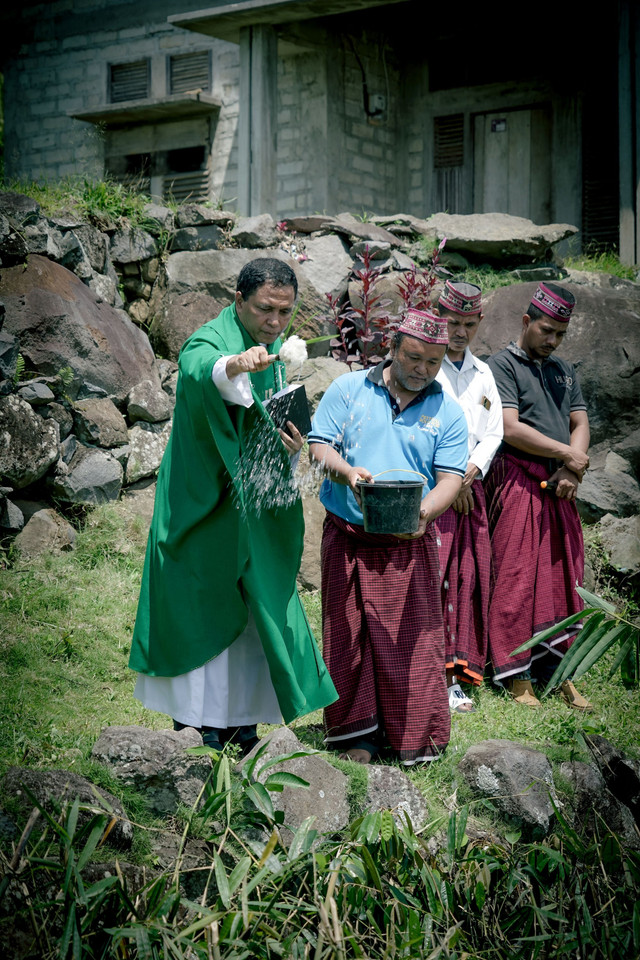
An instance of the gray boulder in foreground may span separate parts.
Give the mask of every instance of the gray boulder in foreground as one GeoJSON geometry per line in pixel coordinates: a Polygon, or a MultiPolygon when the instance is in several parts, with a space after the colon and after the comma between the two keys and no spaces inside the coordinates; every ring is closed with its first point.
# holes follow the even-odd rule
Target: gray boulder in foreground
{"type": "MultiPolygon", "coordinates": [[[[64,770],[48,770],[12,767],[7,772],[2,782],[3,792],[16,801],[26,818],[34,807],[33,801],[25,789],[25,786],[50,814],[56,811],[52,801],[71,802],[78,797],[82,804],[92,807],[98,812],[112,813],[117,819],[109,834],[109,842],[126,848],[130,847],[133,837],[133,825],[129,822],[126,812],[116,797],[77,774],[64,770]]],[[[95,814],[90,811],[80,811],[79,823],[85,823],[95,814]]]]}
{"type": "Polygon", "coordinates": [[[180,731],[166,730],[155,731],[136,726],[112,726],[104,729],[93,747],[92,756],[97,760],[109,766],[116,777],[124,783],[137,789],[144,795],[150,810],[157,815],[169,815],[175,812],[180,804],[191,807],[195,805],[211,769],[211,760],[206,756],[192,756],[186,752],[189,747],[202,746],[202,739],[198,731],[189,727],[180,731]]]}
{"type": "Polygon", "coordinates": [[[504,818],[521,826],[525,834],[534,839],[548,834],[554,814],[551,799],[556,800],[551,767],[545,755],[537,750],[508,740],[490,739],[470,747],[460,762],[458,769],[475,795],[489,798],[504,818]]]}

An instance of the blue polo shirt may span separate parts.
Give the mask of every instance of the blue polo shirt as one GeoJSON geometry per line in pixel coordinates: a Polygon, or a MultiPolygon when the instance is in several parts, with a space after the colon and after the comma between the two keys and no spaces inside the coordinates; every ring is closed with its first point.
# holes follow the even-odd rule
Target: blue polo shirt
{"type": "MultiPolygon", "coordinates": [[[[336,379],[325,392],[314,415],[308,439],[309,443],[326,443],[335,448],[350,465],[366,467],[374,475],[394,468],[415,471],[426,476],[423,496],[435,486],[436,470],[464,476],[468,457],[468,446],[466,418],[459,404],[442,390],[441,385],[435,380],[401,411],[383,381],[384,362],[371,369],[347,374],[336,379]]],[[[362,513],[350,488],[325,478],[320,491],[320,499],[327,510],[350,522],[363,525],[362,513]]],[[[416,480],[415,474],[396,472],[385,475],[381,480],[416,480]]]]}

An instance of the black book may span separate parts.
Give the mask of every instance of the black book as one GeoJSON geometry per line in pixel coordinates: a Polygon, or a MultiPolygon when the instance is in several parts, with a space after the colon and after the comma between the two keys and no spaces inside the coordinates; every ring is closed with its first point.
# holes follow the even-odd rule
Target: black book
{"type": "Polygon", "coordinates": [[[303,436],[309,434],[311,423],[308,401],[304,384],[295,383],[276,393],[264,403],[265,408],[269,413],[277,427],[287,432],[286,424],[289,420],[294,424],[303,436]]]}

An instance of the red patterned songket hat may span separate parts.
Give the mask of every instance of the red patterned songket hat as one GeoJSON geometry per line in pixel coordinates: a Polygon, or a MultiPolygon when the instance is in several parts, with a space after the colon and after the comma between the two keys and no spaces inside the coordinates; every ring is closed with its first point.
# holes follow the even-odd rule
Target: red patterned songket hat
{"type": "Polygon", "coordinates": [[[544,284],[540,283],[532,299],[531,303],[547,315],[558,321],[567,322],[570,320],[572,311],[575,305],[575,301],[571,302],[564,299],[544,284]]]}
{"type": "Polygon", "coordinates": [[[461,315],[475,315],[480,313],[482,308],[480,287],[474,284],[463,282],[455,282],[447,280],[438,302],[442,308],[461,315]]]}
{"type": "Polygon", "coordinates": [[[429,343],[447,345],[449,342],[447,326],[447,321],[428,311],[422,311],[415,309],[409,309],[404,315],[397,331],[429,343]]]}

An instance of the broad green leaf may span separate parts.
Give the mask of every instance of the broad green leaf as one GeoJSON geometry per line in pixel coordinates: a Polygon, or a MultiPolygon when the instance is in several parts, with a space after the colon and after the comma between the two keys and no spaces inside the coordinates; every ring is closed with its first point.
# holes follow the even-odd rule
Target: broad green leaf
{"type": "Polygon", "coordinates": [[[465,803],[461,808],[456,817],[456,833],[455,842],[456,850],[459,851],[463,844],[465,837],[465,833],[469,812],[469,807],[465,803]]]}
{"type": "Polygon", "coordinates": [[[280,771],[269,775],[263,783],[266,789],[271,790],[282,790],[283,786],[294,787],[303,787],[307,788],[311,785],[302,777],[286,771],[280,771]]]}
{"type": "Polygon", "coordinates": [[[583,610],[571,615],[560,622],[545,630],[540,632],[511,652],[511,656],[518,654],[527,650],[538,644],[551,638],[579,620],[584,619],[597,612],[597,608],[586,608],[583,610]]]}
{"type": "Polygon", "coordinates": [[[274,815],[274,808],[269,793],[261,783],[257,782],[248,785],[245,789],[245,795],[254,805],[258,810],[273,821],[274,815]]]}
{"type": "Polygon", "coordinates": [[[483,909],[486,897],[486,892],[484,884],[478,881],[475,886],[474,896],[477,908],[481,911],[483,909]]]}
{"type": "Polygon", "coordinates": [[[388,810],[383,810],[382,812],[380,834],[383,840],[387,842],[390,840],[394,832],[395,823],[394,821],[393,814],[388,810]]]}

